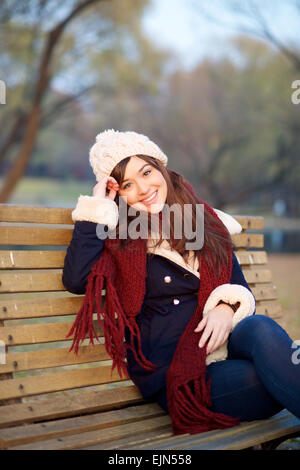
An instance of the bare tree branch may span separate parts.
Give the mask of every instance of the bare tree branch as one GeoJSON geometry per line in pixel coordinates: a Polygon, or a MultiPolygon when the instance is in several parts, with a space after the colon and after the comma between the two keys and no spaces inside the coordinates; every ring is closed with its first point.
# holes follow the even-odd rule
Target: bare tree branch
{"type": "Polygon", "coordinates": [[[42,100],[48,86],[50,78],[49,70],[52,57],[56,46],[66,26],[84,10],[90,6],[104,0],[86,0],[77,4],[67,17],[62,21],[48,33],[46,43],[42,55],[39,68],[38,78],[34,92],[34,96],[31,108],[28,114],[28,119],[23,141],[21,147],[14,160],[14,164],[8,173],[0,193],[0,202],[2,203],[7,201],[19,179],[23,176],[27,166],[36,141],[38,129],[39,129],[41,117],[41,108],[42,100]]]}
{"type": "MultiPolygon", "coordinates": [[[[294,66],[296,70],[300,70],[300,55],[288,47],[273,34],[266,20],[261,11],[258,7],[257,3],[252,0],[248,0],[245,6],[245,3],[229,2],[228,8],[233,14],[237,14],[246,18],[251,18],[256,25],[256,27],[242,26],[244,25],[235,26],[209,13],[206,8],[201,5],[197,2],[192,1],[192,4],[195,10],[208,20],[218,25],[238,31],[242,33],[258,37],[264,40],[266,40],[280,51],[284,55],[289,59],[294,66]]],[[[293,3],[296,8],[300,11],[300,2],[296,0],[293,3]]]]}

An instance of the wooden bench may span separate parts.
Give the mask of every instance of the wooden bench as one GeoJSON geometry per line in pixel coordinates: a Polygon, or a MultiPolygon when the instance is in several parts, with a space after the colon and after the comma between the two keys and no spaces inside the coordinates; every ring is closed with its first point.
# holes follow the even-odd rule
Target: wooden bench
{"type": "MultiPolygon", "coordinates": [[[[114,372],[111,376],[110,362],[103,343],[92,346],[87,339],[78,356],[68,352],[71,342],[64,340],[84,297],[68,293],[62,284],[61,277],[66,248],[71,239],[73,226],[70,209],[8,205],[2,204],[0,210],[1,271],[0,276],[0,393],[0,448],[5,449],[210,449],[244,449],[274,440],[264,448],[269,448],[294,435],[300,435],[300,421],[285,410],[268,420],[245,423],[233,428],[192,435],[173,436],[170,419],[157,404],[144,400],[132,382],[123,380],[114,372]]],[[[232,237],[237,247],[236,253],[246,278],[257,298],[257,313],[279,318],[282,314],[267,264],[267,255],[263,248],[263,234],[250,232],[263,229],[263,217],[235,217],[243,225],[243,233],[232,237]]]]}

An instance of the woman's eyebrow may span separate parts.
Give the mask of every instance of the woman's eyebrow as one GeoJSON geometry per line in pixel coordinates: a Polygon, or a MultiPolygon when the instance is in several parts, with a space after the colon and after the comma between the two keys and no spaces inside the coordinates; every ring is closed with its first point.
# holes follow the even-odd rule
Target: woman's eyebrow
{"type": "MultiPolygon", "coordinates": [[[[149,165],[149,163],[147,163],[143,165],[138,171],[138,173],[142,171],[143,170],[145,166],[149,165]]],[[[128,181],[128,179],[125,179],[125,181],[124,179],[122,183],[125,183],[123,182],[128,181]]]]}

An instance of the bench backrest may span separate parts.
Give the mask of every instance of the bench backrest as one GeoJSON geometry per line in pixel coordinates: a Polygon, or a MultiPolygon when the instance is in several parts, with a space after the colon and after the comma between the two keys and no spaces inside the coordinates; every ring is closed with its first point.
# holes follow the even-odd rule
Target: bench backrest
{"type": "MultiPolygon", "coordinates": [[[[1,247],[0,298],[0,403],[10,404],[21,400],[30,401],[55,395],[74,394],[81,391],[131,384],[131,381],[121,381],[116,371],[111,374],[111,362],[105,350],[103,336],[100,344],[90,345],[87,339],[81,347],[78,356],[68,350],[72,340],[65,341],[66,336],[81,305],[83,297],[71,294],[65,290],[61,278],[66,250],[72,236],[73,225],[70,208],[62,208],[23,206],[0,204],[0,243],[1,247]]],[[[267,266],[267,255],[263,249],[263,233],[258,233],[263,227],[263,217],[235,217],[243,228],[243,232],[232,237],[236,247],[236,254],[241,265],[246,279],[252,289],[257,301],[257,313],[266,315],[276,318],[282,315],[271,277],[271,273],[267,266]]],[[[97,324],[98,333],[102,334],[97,324]]]]}

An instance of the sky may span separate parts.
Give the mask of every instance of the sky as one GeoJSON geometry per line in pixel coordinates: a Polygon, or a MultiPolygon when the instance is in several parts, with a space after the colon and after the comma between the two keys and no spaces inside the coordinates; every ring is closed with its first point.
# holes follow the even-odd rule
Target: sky
{"type": "MultiPolygon", "coordinates": [[[[143,21],[143,27],[147,34],[156,43],[176,52],[183,67],[190,68],[205,57],[216,58],[225,54],[230,55],[234,61],[229,43],[230,38],[236,36],[238,24],[235,18],[223,9],[214,7],[215,1],[195,0],[153,0],[145,15],[143,21]],[[209,20],[199,13],[196,4],[203,4],[219,20],[233,26],[226,27],[209,20]]],[[[300,12],[295,16],[295,10],[288,6],[289,2],[282,0],[260,0],[260,5],[265,8],[271,5],[265,13],[268,23],[277,37],[285,41],[292,41],[300,46],[300,29],[299,24],[300,12]]]]}

